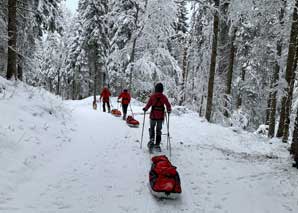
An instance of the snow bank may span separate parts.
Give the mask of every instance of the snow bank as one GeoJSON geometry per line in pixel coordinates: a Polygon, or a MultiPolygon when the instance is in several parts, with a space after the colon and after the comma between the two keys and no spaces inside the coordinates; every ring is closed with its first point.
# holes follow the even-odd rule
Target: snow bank
{"type": "Polygon", "coordinates": [[[71,128],[66,124],[71,120],[71,115],[69,109],[65,107],[61,99],[42,89],[31,87],[21,82],[12,81],[8,81],[0,77],[0,110],[1,114],[0,119],[0,184],[0,202],[8,198],[5,196],[10,192],[14,191],[16,186],[30,177],[34,170],[42,166],[45,161],[50,161],[52,153],[59,151],[60,147],[69,142],[67,135],[71,128]]]}

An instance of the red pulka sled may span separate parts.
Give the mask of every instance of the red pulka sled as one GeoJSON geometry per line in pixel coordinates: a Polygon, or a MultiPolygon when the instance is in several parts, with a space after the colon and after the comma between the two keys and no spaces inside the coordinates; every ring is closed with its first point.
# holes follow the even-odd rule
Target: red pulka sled
{"type": "Polygon", "coordinates": [[[152,158],[152,164],[151,169],[149,174],[150,188],[151,193],[155,196],[159,198],[174,199],[179,198],[182,192],[180,178],[175,166],[174,167],[165,155],[160,155],[162,156],[156,156],[152,158]]]}
{"type": "Polygon", "coordinates": [[[127,125],[134,128],[138,128],[140,123],[138,123],[140,122],[136,120],[132,117],[134,116],[128,116],[126,120],[127,125]]]}
{"type": "Polygon", "coordinates": [[[112,109],[111,112],[112,115],[116,117],[121,117],[121,113],[122,115],[121,111],[120,111],[117,109],[112,109]]]}

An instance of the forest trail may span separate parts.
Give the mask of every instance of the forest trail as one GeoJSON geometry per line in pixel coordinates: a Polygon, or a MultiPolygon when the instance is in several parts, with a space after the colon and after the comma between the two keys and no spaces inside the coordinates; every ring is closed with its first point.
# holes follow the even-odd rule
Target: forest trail
{"type": "MultiPolygon", "coordinates": [[[[141,151],[138,141],[141,135],[141,129],[130,128],[121,120],[99,110],[95,111],[91,109],[90,100],[66,103],[72,110],[74,128],[69,137],[71,142],[58,153],[53,153],[50,161],[37,170],[33,172],[31,177],[25,180],[16,187],[16,191],[6,200],[0,203],[0,211],[6,213],[87,213],[110,212],[114,213],[125,212],[201,212],[236,213],[268,212],[272,213],[293,212],[298,208],[297,198],[298,190],[295,171],[286,168],[290,166],[285,153],[272,152],[278,149],[278,145],[271,145],[256,136],[246,133],[236,133],[229,129],[210,124],[199,118],[196,114],[191,112],[180,114],[179,109],[173,112],[171,120],[171,126],[173,149],[172,163],[177,166],[181,177],[183,192],[181,198],[175,201],[155,199],[150,193],[148,187],[148,174],[150,167],[149,155],[145,147],[141,151]]],[[[146,122],[145,133],[145,144],[147,140],[147,131],[148,127],[146,122]]],[[[134,109],[141,112],[141,106],[135,105],[134,109]]],[[[142,115],[136,117],[141,121],[142,115]]]]}

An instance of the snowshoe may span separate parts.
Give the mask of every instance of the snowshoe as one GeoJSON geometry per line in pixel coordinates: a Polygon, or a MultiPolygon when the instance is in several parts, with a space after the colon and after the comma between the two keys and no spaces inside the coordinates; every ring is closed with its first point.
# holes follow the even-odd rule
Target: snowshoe
{"type": "Polygon", "coordinates": [[[121,117],[121,111],[120,111],[117,109],[112,109],[111,112],[112,115],[116,117],[121,117]]]}
{"type": "Polygon", "coordinates": [[[149,173],[150,190],[153,195],[158,198],[173,199],[179,198],[178,197],[182,194],[180,178],[175,166],[173,166],[165,155],[160,155],[162,156],[156,156],[151,159],[152,163],[151,169],[149,173]]]}
{"type": "Polygon", "coordinates": [[[138,128],[139,126],[139,121],[135,120],[132,116],[128,116],[126,120],[127,125],[130,127],[134,128],[138,128]]]}

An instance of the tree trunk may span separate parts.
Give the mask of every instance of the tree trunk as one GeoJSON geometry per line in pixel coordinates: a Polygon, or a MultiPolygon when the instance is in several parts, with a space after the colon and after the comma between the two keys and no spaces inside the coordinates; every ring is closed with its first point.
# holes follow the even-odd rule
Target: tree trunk
{"type": "Polygon", "coordinates": [[[229,2],[225,2],[223,1],[220,5],[219,7],[220,13],[219,27],[218,44],[218,71],[219,75],[225,75],[228,71],[230,55],[230,51],[229,46],[231,40],[232,40],[229,35],[229,31],[228,14],[229,2]]]}
{"type": "MultiPolygon", "coordinates": [[[[129,64],[131,65],[130,69],[129,82],[129,90],[132,95],[132,78],[134,69],[135,55],[135,51],[137,40],[140,35],[142,31],[144,26],[139,30],[139,31],[133,41],[132,50],[131,52],[129,64]]],[[[138,4],[136,3],[134,3],[135,8],[136,8],[135,25],[136,27],[138,24],[139,20],[139,16],[140,8],[138,4]]]]}
{"type": "Polygon", "coordinates": [[[138,36],[133,40],[132,50],[130,58],[130,62],[129,62],[131,66],[130,69],[129,84],[129,90],[131,93],[132,89],[132,79],[134,67],[135,55],[135,49],[138,36]]]}
{"type": "Polygon", "coordinates": [[[182,89],[182,95],[180,99],[179,105],[182,106],[182,105],[185,101],[185,95],[186,91],[185,90],[186,86],[187,70],[187,65],[188,65],[187,61],[188,57],[187,59],[188,48],[189,47],[185,46],[183,52],[182,72],[182,76],[183,80],[182,82],[182,86],[181,91],[182,89]]]}
{"type": "Polygon", "coordinates": [[[297,164],[298,166],[298,108],[297,110],[296,117],[295,121],[293,134],[291,147],[290,152],[293,156],[293,157],[296,162],[296,166],[298,169],[297,164]]]}
{"type": "MultiPolygon", "coordinates": [[[[273,95],[271,91],[269,94],[269,96],[267,102],[266,114],[266,118],[265,123],[267,125],[269,125],[270,117],[270,113],[271,105],[272,95],[273,95]]],[[[271,88],[273,87],[271,86],[270,86],[271,88]]]]}
{"type": "MultiPolygon", "coordinates": [[[[279,59],[281,58],[282,54],[282,38],[280,38],[277,42],[277,59],[275,63],[275,68],[273,77],[272,82],[272,90],[271,102],[269,120],[269,126],[268,137],[273,138],[275,135],[275,125],[276,115],[277,95],[277,84],[279,80],[279,74],[280,70],[279,59]]],[[[280,11],[279,22],[280,20],[280,26],[282,27],[284,24],[284,16],[286,5],[286,0],[283,0],[283,4],[280,11]]]]}
{"type": "Polygon", "coordinates": [[[292,97],[288,96],[292,94],[291,90],[291,86],[292,78],[294,77],[293,73],[296,47],[297,43],[298,25],[297,20],[298,22],[297,6],[298,8],[298,0],[296,0],[295,6],[294,9],[293,16],[289,46],[287,63],[286,70],[285,78],[288,84],[286,91],[287,95],[282,98],[279,127],[278,128],[277,137],[282,137],[284,136],[285,128],[285,124],[286,114],[289,114],[285,111],[290,109],[291,108],[286,109],[287,105],[290,104],[292,97]]]}
{"type": "MultiPolygon", "coordinates": [[[[236,108],[239,109],[242,105],[242,96],[241,91],[238,91],[238,94],[236,108]]],[[[241,81],[244,82],[245,80],[246,71],[245,68],[242,68],[241,75],[241,81]]]]}
{"type": "Polygon", "coordinates": [[[60,74],[60,66],[57,71],[57,84],[56,95],[61,95],[60,92],[61,77],[60,74]]]}
{"type": "MultiPolygon", "coordinates": [[[[208,93],[206,110],[206,114],[205,116],[206,118],[210,123],[212,110],[213,104],[213,96],[214,82],[216,65],[217,53],[218,31],[219,33],[219,16],[217,12],[216,11],[214,15],[213,32],[212,50],[211,57],[211,61],[209,74],[208,87],[208,93]]],[[[215,7],[218,8],[219,6],[220,0],[215,0],[215,7]]]]}
{"type": "MultiPolygon", "coordinates": [[[[298,57],[298,40],[296,40],[296,50],[294,64],[292,70],[293,68],[293,71],[291,77],[290,87],[288,89],[288,96],[286,101],[285,114],[285,119],[283,137],[283,142],[286,143],[288,142],[289,131],[290,125],[290,120],[292,105],[293,94],[295,82],[295,71],[297,67],[298,57]]],[[[297,26],[297,31],[298,29],[298,24],[297,26]]],[[[298,31],[297,32],[298,34],[298,31]]]]}
{"type": "MultiPolygon", "coordinates": [[[[271,96],[270,112],[269,119],[269,126],[268,137],[273,138],[275,134],[275,124],[276,114],[277,96],[277,84],[279,80],[279,78],[280,66],[278,60],[275,63],[275,69],[274,74],[272,80],[272,88],[273,90],[271,96]]],[[[279,40],[277,44],[277,56],[279,60],[281,58],[282,50],[282,40],[279,40]]]]}
{"type": "Polygon", "coordinates": [[[16,18],[17,4],[17,0],[9,0],[8,3],[8,29],[7,27],[8,33],[8,50],[7,69],[7,73],[6,77],[10,80],[13,77],[17,78],[17,55],[16,51],[17,47],[17,27],[16,18]]]}
{"type": "Polygon", "coordinates": [[[18,59],[17,68],[17,77],[21,82],[23,79],[23,59],[22,61],[23,58],[19,55],[18,59]]]}
{"type": "Polygon", "coordinates": [[[98,83],[97,78],[97,74],[96,63],[95,61],[94,68],[95,68],[94,71],[94,82],[93,87],[94,85],[93,90],[93,100],[94,98],[93,103],[96,103],[97,87],[98,89],[97,81],[98,83]]]}
{"type": "Polygon", "coordinates": [[[229,98],[231,95],[232,85],[233,71],[234,61],[236,50],[235,45],[234,47],[234,42],[236,38],[236,29],[231,33],[233,33],[231,38],[230,45],[230,51],[228,68],[226,84],[226,90],[224,106],[225,109],[224,114],[227,117],[229,117],[229,113],[227,108],[229,107],[229,102],[230,104],[229,98]]]}

